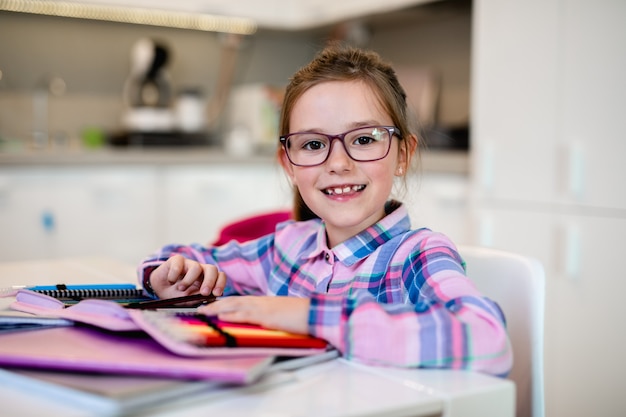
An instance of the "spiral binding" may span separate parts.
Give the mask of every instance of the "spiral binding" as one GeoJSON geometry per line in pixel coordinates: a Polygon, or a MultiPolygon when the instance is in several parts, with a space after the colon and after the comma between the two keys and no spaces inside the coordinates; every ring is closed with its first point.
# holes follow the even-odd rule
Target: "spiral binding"
{"type": "Polygon", "coordinates": [[[58,299],[73,299],[94,298],[107,299],[130,298],[139,298],[143,297],[143,291],[140,289],[122,289],[118,288],[116,289],[78,289],[56,290],[37,290],[35,291],[58,299]]]}

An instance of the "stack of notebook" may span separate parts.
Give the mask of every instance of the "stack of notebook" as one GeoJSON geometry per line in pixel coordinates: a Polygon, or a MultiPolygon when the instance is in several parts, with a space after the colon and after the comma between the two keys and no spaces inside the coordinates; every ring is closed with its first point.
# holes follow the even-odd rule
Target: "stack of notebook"
{"type": "Polygon", "coordinates": [[[128,293],[118,298],[110,292],[99,298],[97,293],[84,294],[20,290],[15,294],[14,310],[30,314],[22,317],[40,321],[39,330],[0,332],[0,380],[38,392],[53,394],[60,399],[72,397],[77,405],[96,406],[116,414],[155,403],[155,399],[166,401],[183,394],[200,393],[222,393],[256,383],[276,383],[288,379],[288,375],[279,376],[276,370],[291,369],[336,357],[338,353],[320,339],[262,328],[258,326],[229,323],[195,313],[195,309],[158,309],[127,308],[131,304],[149,302],[138,293],[129,298],[128,293]]]}

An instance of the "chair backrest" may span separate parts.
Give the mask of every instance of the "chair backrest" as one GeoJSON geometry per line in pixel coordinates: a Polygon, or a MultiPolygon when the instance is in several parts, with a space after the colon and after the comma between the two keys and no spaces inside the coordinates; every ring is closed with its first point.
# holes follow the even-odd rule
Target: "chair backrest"
{"type": "Polygon", "coordinates": [[[209,244],[217,246],[227,243],[232,240],[240,242],[245,242],[268,234],[274,232],[277,224],[291,218],[292,214],[290,210],[280,210],[254,214],[234,220],[223,227],[219,230],[217,239],[209,244]]]}
{"type": "Polygon", "coordinates": [[[516,384],[516,417],[543,417],[545,412],[544,401],[543,366],[543,350],[545,290],[545,275],[541,263],[534,259],[503,251],[486,248],[467,246],[459,246],[459,251],[466,263],[468,277],[474,281],[478,288],[484,295],[497,302],[505,314],[509,334],[513,349],[514,361],[513,367],[508,377],[516,384]]]}

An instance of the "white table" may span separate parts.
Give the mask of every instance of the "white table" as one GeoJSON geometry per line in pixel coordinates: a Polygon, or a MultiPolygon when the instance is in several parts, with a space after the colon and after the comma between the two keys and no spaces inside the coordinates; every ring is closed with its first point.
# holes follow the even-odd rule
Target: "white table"
{"type": "MultiPolygon", "coordinates": [[[[193,396],[145,412],[145,416],[309,416],[422,416],[505,417],[514,415],[514,384],[510,381],[473,372],[442,370],[411,370],[368,366],[339,359],[276,376],[277,383],[255,385],[213,397],[193,396]]],[[[27,285],[123,282],[135,282],[135,267],[104,259],[85,259],[0,263],[0,287],[22,284],[27,285]]],[[[61,415],[65,417],[96,415],[91,411],[65,404],[51,396],[37,397],[18,387],[2,386],[0,390],[0,402],[3,415],[18,417],[22,416],[61,415]]],[[[11,299],[0,299],[0,310],[6,309],[11,299]]]]}

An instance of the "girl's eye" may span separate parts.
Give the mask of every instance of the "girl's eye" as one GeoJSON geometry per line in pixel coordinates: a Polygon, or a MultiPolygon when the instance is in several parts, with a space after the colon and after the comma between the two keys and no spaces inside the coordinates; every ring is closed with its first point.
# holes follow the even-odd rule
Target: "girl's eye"
{"type": "Polygon", "coordinates": [[[376,141],[376,139],[372,137],[363,135],[362,135],[358,137],[353,141],[354,146],[355,145],[368,145],[376,141]]]}
{"type": "Polygon", "coordinates": [[[315,151],[319,150],[324,148],[325,146],[323,142],[319,140],[309,140],[303,144],[302,149],[306,150],[315,151]]]}

